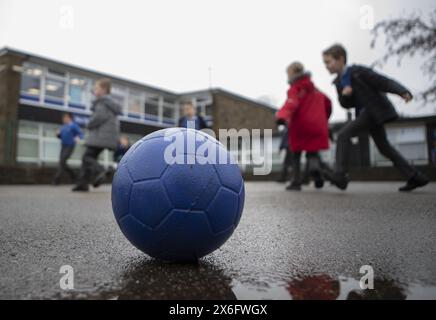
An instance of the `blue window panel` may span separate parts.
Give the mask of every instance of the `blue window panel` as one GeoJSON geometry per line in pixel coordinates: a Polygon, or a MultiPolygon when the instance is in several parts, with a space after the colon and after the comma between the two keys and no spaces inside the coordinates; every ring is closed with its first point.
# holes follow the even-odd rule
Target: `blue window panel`
{"type": "Polygon", "coordinates": [[[69,103],[69,107],[79,109],[84,110],[87,108],[83,105],[79,104],[69,103]]]}
{"type": "Polygon", "coordinates": [[[175,124],[175,121],[173,120],[165,120],[164,118],[163,123],[168,124],[175,124]]]}
{"type": "Polygon", "coordinates": [[[35,96],[24,94],[20,94],[20,98],[26,100],[35,101],[39,102],[40,99],[39,96],[35,96]]]}
{"type": "Polygon", "coordinates": [[[156,122],[158,121],[158,117],[156,116],[146,114],[145,117],[146,120],[156,121],[156,122]]]}
{"type": "Polygon", "coordinates": [[[63,104],[65,103],[61,100],[46,98],[45,101],[46,103],[53,104],[61,106],[65,105],[63,104]]]}
{"type": "Polygon", "coordinates": [[[140,115],[136,114],[128,113],[128,117],[136,119],[140,119],[141,118],[140,115]]]}

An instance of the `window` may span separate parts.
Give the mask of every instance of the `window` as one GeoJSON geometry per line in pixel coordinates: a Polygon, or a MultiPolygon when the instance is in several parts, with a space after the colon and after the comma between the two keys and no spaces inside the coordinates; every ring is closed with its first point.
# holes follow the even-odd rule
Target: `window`
{"type": "Polygon", "coordinates": [[[61,101],[64,99],[65,87],[65,82],[61,80],[47,78],[45,85],[45,94],[46,98],[49,98],[61,101]]]}
{"type": "Polygon", "coordinates": [[[44,162],[56,162],[59,160],[59,156],[61,145],[59,141],[50,139],[49,141],[45,139],[43,142],[43,154],[42,159],[43,157],[44,162]]]}
{"type": "Polygon", "coordinates": [[[201,115],[211,119],[212,116],[212,102],[211,98],[207,97],[202,97],[198,98],[198,97],[194,100],[196,101],[197,113],[201,114],[201,115]]]}
{"type": "Polygon", "coordinates": [[[64,104],[66,84],[65,74],[61,72],[49,69],[46,76],[45,87],[45,98],[46,102],[60,105],[64,104]]]}
{"type": "Polygon", "coordinates": [[[115,102],[119,104],[121,106],[123,114],[124,112],[125,114],[126,102],[127,98],[127,94],[126,89],[120,86],[114,85],[113,84],[111,92],[111,96],[115,102]]]}
{"type": "Polygon", "coordinates": [[[85,79],[81,77],[73,75],[70,75],[69,88],[69,93],[68,97],[69,101],[68,101],[70,106],[84,109],[85,107],[88,95],[88,81],[85,79]]]}
{"type": "MultiPolygon", "coordinates": [[[[426,129],[424,125],[418,126],[390,127],[386,129],[388,139],[391,143],[393,147],[399,151],[409,163],[417,165],[425,165],[429,163],[428,154],[426,133],[426,129]]],[[[391,166],[392,162],[387,159],[382,155],[380,153],[372,139],[371,140],[371,147],[372,161],[375,166],[391,166]]]]}
{"type": "Polygon", "coordinates": [[[39,126],[36,122],[24,121],[19,121],[18,136],[18,140],[17,157],[18,161],[31,162],[38,162],[39,156],[39,142],[38,138],[39,132],[39,126]]]}
{"type": "Polygon", "coordinates": [[[158,119],[159,115],[159,99],[156,97],[146,97],[145,106],[145,116],[147,119],[156,120],[158,119]]]}
{"type": "Polygon", "coordinates": [[[212,104],[206,104],[205,107],[205,116],[210,117],[212,117],[213,113],[212,106],[212,104]]]}
{"type": "MultiPolygon", "coordinates": [[[[23,162],[53,165],[57,165],[59,159],[59,155],[61,147],[61,142],[56,136],[56,132],[62,125],[21,120],[19,122],[18,140],[17,161],[23,162]]],[[[69,164],[76,167],[81,165],[81,160],[85,150],[83,142],[79,142],[76,146],[73,155],[69,160],[69,164]]],[[[105,150],[100,157],[102,165],[107,166],[112,164],[112,153],[105,150]]],[[[87,134],[86,129],[85,131],[85,137],[87,134]]]]}
{"type": "Polygon", "coordinates": [[[65,88],[65,84],[63,81],[55,79],[49,79],[49,77],[46,81],[46,88],[45,86],[46,92],[46,97],[51,98],[62,100],[63,100],[64,96],[65,88]]]}
{"type": "Polygon", "coordinates": [[[34,136],[36,137],[39,133],[39,128],[38,123],[29,121],[27,121],[21,120],[23,121],[19,121],[19,134],[22,135],[27,135],[34,136]]]}
{"type": "Polygon", "coordinates": [[[24,67],[21,80],[21,93],[27,98],[34,100],[38,100],[41,93],[41,79],[43,72],[42,67],[36,65],[30,64],[24,64],[24,67]]]}
{"type": "Polygon", "coordinates": [[[175,106],[172,104],[168,103],[164,103],[163,108],[163,118],[164,122],[167,122],[174,123],[175,113],[175,106]]]}
{"type": "Polygon", "coordinates": [[[130,90],[129,94],[128,103],[128,115],[132,117],[136,117],[139,118],[142,116],[143,112],[143,98],[140,92],[136,91],[130,90]]]}
{"type": "Polygon", "coordinates": [[[43,137],[52,138],[56,138],[57,140],[57,130],[61,130],[60,129],[62,125],[52,124],[44,124],[44,126],[42,128],[42,133],[43,137]]]}
{"type": "Polygon", "coordinates": [[[20,137],[18,141],[18,148],[17,152],[18,158],[25,158],[34,159],[36,160],[36,162],[39,157],[39,152],[38,139],[28,138],[22,138],[20,137]]]}

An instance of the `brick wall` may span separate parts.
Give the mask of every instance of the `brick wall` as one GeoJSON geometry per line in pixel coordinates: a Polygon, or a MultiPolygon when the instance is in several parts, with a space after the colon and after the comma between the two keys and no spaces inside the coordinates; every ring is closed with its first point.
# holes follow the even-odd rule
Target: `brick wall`
{"type": "Polygon", "coordinates": [[[22,58],[11,54],[6,54],[1,56],[0,57],[0,164],[4,164],[11,165],[15,163],[16,154],[17,138],[18,120],[17,122],[18,113],[19,95],[21,76],[19,72],[13,70],[13,66],[22,66],[22,58]]]}
{"type": "Polygon", "coordinates": [[[218,129],[229,129],[233,128],[238,130],[243,128],[252,129],[273,129],[273,134],[277,133],[277,127],[275,123],[275,110],[269,108],[252,102],[234,97],[225,93],[218,92],[213,94],[213,118],[214,124],[213,128],[216,133],[218,129]]]}

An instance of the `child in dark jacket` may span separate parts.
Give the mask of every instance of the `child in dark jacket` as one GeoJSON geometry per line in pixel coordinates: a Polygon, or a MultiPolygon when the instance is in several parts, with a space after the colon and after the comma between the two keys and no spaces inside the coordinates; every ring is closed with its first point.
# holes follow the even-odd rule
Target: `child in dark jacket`
{"type": "Polygon", "coordinates": [[[208,127],[205,120],[204,119],[200,114],[197,114],[194,105],[190,102],[184,102],[183,105],[183,116],[179,119],[178,126],[181,127],[190,128],[194,129],[199,130],[207,129],[208,127]]]}
{"type": "Polygon", "coordinates": [[[337,76],[334,82],[337,90],[340,104],[346,109],[355,108],[356,112],[356,119],[346,124],[338,134],[336,152],[336,162],[335,171],[331,179],[338,188],[345,190],[348,185],[348,159],[350,151],[350,139],[362,133],[369,132],[381,154],[392,161],[395,166],[409,181],[398,191],[411,191],[429,183],[429,179],[411,165],[407,161],[388,141],[384,124],[397,119],[398,115],[393,105],[385,93],[392,93],[401,96],[406,103],[412,100],[412,95],[408,89],[396,81],[377,73],[368,67],[357,65],[347,66],[347,53],[344,47],[340,45],[334,45],[323,52],[323,57],[326,67],[331,74],[336,74],[337,76]]]}

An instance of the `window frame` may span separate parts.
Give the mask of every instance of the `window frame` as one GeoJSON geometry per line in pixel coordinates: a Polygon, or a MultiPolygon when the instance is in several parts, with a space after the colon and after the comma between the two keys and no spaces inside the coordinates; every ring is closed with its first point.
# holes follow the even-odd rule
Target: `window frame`
{"type": "Polygon", "coordinates": [[[49,72],[50,68],[46,66],[44,68],[44,76],[43,97],[42,101],[47,104],[52,105],[64,107],[67,107],[68,99],[67,100],[68,93],[67,89],[68,85],[68,72],[66,71],[63,72],[63,76],[52,73],[49,72]],[[57,81],[62,81],[64,86],[63,91],[63,97],[61,98],[56,97],[47,95],[47,84],[48,80],[57,81]]]}
{"type": "Polygon", "coordinates": [[[128,88],[127,107],[127,111],[126,113],[127,117],[137,119],[143,120],[145,115],[145,94],[143,91],[135,89],[128,88]],[[138,99],[139,103],[140,110],[139,112],[135,112],[130,110],[130,103],[133,96],[134,96],[138,99]]]}
{"type": "Polygon", "coordinates": [[[22,68],[21,80],[20,89],[20,98],[27,100],[41,102],[43,94],[44,86],[43,80],[44,76],[44,66],[41,65],[36,63],[26,61],[26,62],[23,63],[22,68]],[[21,87],[23,80],[24,77],[34,78],[39,80],[39,93],[37,94],[32,94],[22,90],[22,87],[21,87]],[[30,67],[33,66],[34,68],[38,68],[41,72],[42,73],[38,76],[26,74],[25,70],[30,67]],[[35,99],[29,98],[31,97],[35,97],[35,99]],[[21,97],[24,95],[26,97],[21,97]]]}
{"type": "Polygon", "coordinates": [[[68,72],[67,75],[67,87],[66,106],[69,108],[73,108],[81,110],[89,110],[89,107],[91,103],[90,84],[93,80],[84,76],[74,73],[68,72]],[[70,91],[72,86],[74,86],[71,82],[73,78],[77,78],[84,81],[85,82],[83,86],[82,99],[81,103],[73,102],[71,100],[70,91]]]}

